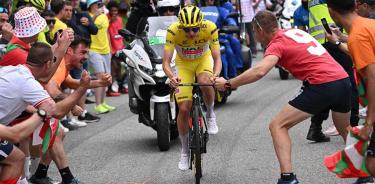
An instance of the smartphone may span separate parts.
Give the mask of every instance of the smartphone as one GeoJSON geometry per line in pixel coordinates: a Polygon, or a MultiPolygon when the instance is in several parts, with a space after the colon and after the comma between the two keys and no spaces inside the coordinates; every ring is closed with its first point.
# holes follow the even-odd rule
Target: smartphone
{"type": "Polygon", "coordinates": [[[322,18],[321,21],[323,25],[323,26],[325,29],[327,33],[332,34],[332,32],[325,18],[322,18]]]}

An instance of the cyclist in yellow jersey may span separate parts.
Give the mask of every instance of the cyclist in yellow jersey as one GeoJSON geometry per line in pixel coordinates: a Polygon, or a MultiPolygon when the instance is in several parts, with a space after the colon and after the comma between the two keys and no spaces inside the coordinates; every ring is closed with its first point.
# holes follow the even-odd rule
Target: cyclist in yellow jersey
{"type": "MultiPolygon", "coordinates": [[[[179,83],[193,83],[196,76],[198,82],[203,84],[212,83],[215,77],[220,74],[221,68],[220,48],[218,36],[218,30],[215,24],[209,21],[203,20],[203,15],[197,6],[186,6],[180,10],[178,17],[179,21],[174,23],[168,27],[166,44],[164,50],[163,67],[165,72],[170,80],[170,85],[176,89],[176,97],[179,110],[177,118],[177,124],[182,146],[180,162],[178,164],[179,170],[187,170],[189,166],[188,128],[189,113],[192,105],[192,87],[181,87],[177,88],[179,83]],[[175,73],[170,66],[174,50],[177,50],[176,61],[176,66],[177,70],[175,73]]],[[[214,111],[215,92],[213,87],[201,87],[203,98],[207,108],[207,119],[208,133],[212,134],[216,134],[219,130],[216,124],[216,117],[214,111]]]]}
{"type": "MultiPolygon", "coordinates": [[[[178,87],[178,83],[193,83],[196,76],[198,82],[203,84],[212,83],[215,77],[219,75],[221,70],[221,65],[220,48],[218,37],[218,30],[215,24],[209,21],[203,20],[203,15],[198,7],[192,6],[186,6],[180,10],[178,17],[179,21],[174,23],[168,28],[163,60],[163,68],[170,81],[171,87],[176,88],[176,98],[179,109],[179,113],[177,119],[178,128],[182,146],[181,153],[181,157],[178,166],[180,170],[187,170],[189,166],[188,129],[188,122],[189,114],[192,104],[192,87],[178,87]],[[174,50],[177,50],[176,61],[177,72],[173,72],[170,66],[174,50]]],[[[218,128],[216,124],[216,117],[213,110],[214,106],[215,93],[213,87],[201,87],[203,98],[207,108],[208,133],[213,134],[218,133],[218,128]]]]}

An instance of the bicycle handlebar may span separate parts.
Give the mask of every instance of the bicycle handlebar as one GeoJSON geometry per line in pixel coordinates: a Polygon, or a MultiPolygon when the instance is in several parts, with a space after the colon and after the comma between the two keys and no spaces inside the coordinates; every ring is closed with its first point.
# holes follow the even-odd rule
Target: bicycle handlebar
{"type": "Polygon", "coordinates": [[[207,84],[193,83],[187,83],[183,84],[178,84],[178,86],[199,86],[197,87],[202,86],[214,86],[214,84],[207,84]]]}

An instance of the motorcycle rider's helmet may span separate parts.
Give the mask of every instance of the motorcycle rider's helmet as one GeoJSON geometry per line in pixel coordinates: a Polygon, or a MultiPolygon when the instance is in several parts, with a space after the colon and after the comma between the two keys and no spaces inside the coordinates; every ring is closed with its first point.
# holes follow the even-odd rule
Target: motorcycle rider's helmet
{"type": "Polygon", "coordinates": [[[164,12],[169,10],[170,11],[174,10],[173,11],[175,12],[176,16],[179,10],[180,0],[158,0],[157,5],[157,10],[159,15],[163,15],[164,12]]]}
{"type": "Polygon", "coordinates": [[[196,27],[200,26],[203,20],[203,15],[199,8],[195,6],[191,5],[190,5],[181,9],[178,15],[178,17],[180,24],[184,27],[196,27]]]}

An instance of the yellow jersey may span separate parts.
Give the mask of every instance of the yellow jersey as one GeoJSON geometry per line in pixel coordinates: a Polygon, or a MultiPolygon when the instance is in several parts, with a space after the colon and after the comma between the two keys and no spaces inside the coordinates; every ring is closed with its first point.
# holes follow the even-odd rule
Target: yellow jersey
{"type": "Polygon", "coordinates": [[[176,50],[178,59],[185,60],[197,60],[211,54],[210,50],[219,50],[220,46],[218,36],[218,29],[214,23],[207,20],[203,20],[199,31],[197,36],[193,39],[189,39],[186,35],[180,22],[176,22],[169,26],[167,33],[166,39],[165,50],[170,51],[176,50]]]}

